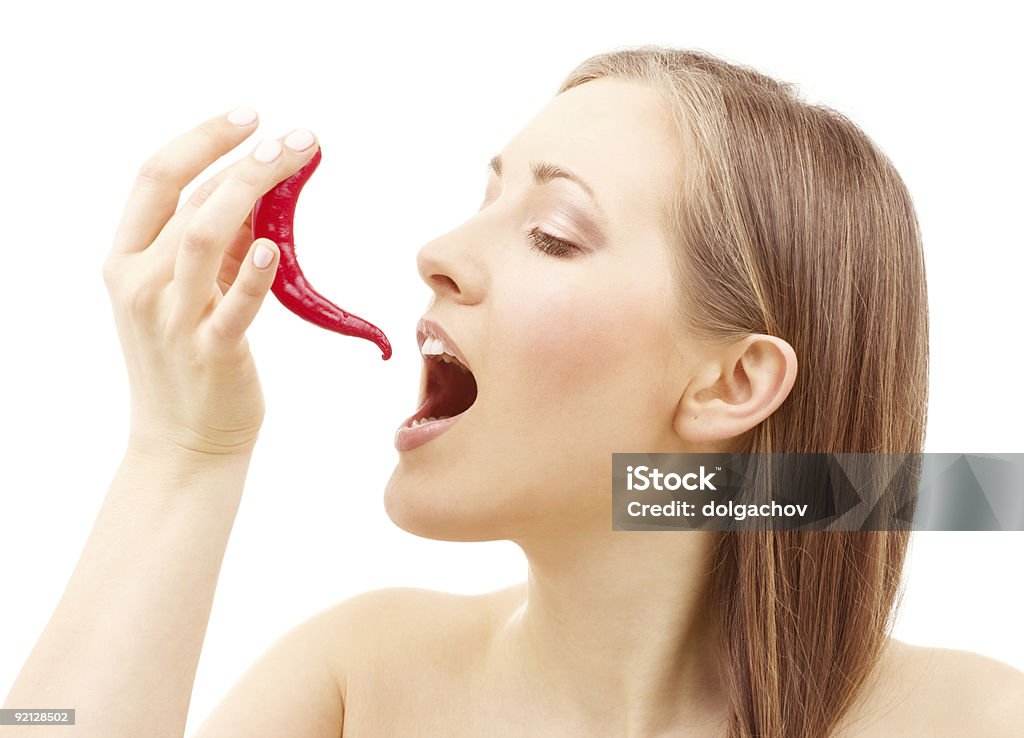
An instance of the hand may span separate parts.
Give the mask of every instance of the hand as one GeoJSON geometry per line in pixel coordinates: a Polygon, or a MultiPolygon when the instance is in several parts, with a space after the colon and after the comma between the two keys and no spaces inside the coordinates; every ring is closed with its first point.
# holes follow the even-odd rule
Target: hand
{"type": "Polygon", "coordinates": [[[308,162],[317,149],[316,141],[299,152],[282,145],[286,139],[267,139],[246,157],[212,176],[175,212],[182,191],[199,173],[255,132],[257,121],[239,127],[222,114],[173,140],[147,160],[139,170],[103,270],[128,371],[131,394],[131,445],[137,448],[178,448],[210,454],[248,454],[256,442],[265,411],[260,383],[245,333],[272,285],[279,260],[277,245],[267,239],[252,240],[250,214],[257,199],[308,162]],[[272,259],[261,269],[253,261],[260,247],[270,248],[272,259]],[[269,163],[256,159],[255,152],[279,150],[269,163]]]}

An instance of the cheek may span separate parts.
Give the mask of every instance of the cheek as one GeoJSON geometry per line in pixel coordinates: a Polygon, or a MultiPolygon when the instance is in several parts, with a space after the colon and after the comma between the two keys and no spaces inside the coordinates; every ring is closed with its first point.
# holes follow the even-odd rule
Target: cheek
{"type": "Polygon", "coordinates": [[[508,380],[525,403],[531,401],[569,421],[604,424],[604,418],[595,415],[620,412],[628,398],[643,395],[643,384],[649,384],[657,354],[652,343],[658,340],[664,327],[651,296],[652,285],[624,285],[622,275],[613,276],[594,272],[586,272],[586,277],[575,280],[537,281],[514,297],[508,317],[506,355],[519,382],[508,380]]]}
{"type": "Polygon", "coordinates": [[[515,349],[523,376],[534,386],[546,386],[553,389],[562,389],[575,378],[587,378],[598,364],[594,359],[605,348],[614,329],[606,322],[614,317],[614,309],[589,290],[556,283],[538,282],[516,296],[511,317],[514,321],[515,349]]]}

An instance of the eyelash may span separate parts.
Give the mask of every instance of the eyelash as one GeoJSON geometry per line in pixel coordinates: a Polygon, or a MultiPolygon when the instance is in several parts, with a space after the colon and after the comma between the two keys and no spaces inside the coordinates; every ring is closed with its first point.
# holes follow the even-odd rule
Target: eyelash
{"type": "Polygon", "coordinates": [[[568,257],[578,250],[577,246],[571,242],[555,237],[537,228],[534,228],[526,233],[526,235],[532,243],[532,247],[538,250],[558,258],[564,258],[568,257]]]}

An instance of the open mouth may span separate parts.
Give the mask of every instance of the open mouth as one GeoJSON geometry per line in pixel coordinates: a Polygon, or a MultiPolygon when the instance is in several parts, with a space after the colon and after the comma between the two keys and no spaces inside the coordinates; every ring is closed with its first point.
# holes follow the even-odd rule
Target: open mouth
{"type": "Polygon", "coordinates": [[[425,423],[457,416],[469,409],[477,398],[477,386],[474,375],[456,359],[446,354],[424,355],[426,377],[423,396],[419,409],[405,423],[405,427],[416,427],[425,423]]]}

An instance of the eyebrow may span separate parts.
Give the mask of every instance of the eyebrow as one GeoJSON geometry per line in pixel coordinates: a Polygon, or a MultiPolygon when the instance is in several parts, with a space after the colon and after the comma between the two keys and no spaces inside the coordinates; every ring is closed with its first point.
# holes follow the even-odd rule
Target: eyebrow
{"type": "MultiPolygon", "coordinates": [[[[539,185],[545,184],[556,178],[562,178],[572,181],[582,188],[594,202],[603,215],[603,211],[593,190],[580,176],[575,173],[550,162],[542,161],[537,161],[530,164],[531,171],[535,182],[539,185]]],[[[502,160],[500,155],[495,155],[489,160],[488,169],[500,177],[502,173],[502,160]]]]}

